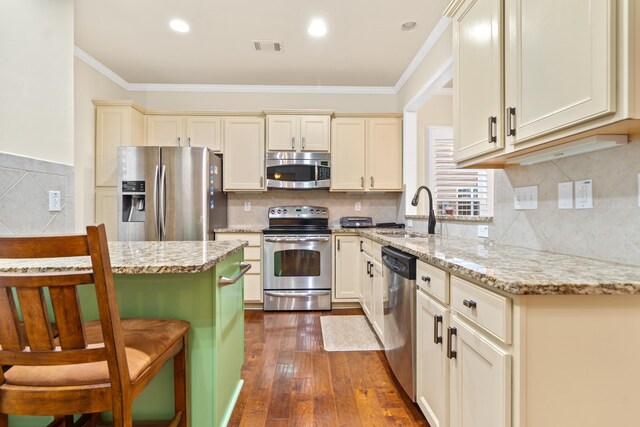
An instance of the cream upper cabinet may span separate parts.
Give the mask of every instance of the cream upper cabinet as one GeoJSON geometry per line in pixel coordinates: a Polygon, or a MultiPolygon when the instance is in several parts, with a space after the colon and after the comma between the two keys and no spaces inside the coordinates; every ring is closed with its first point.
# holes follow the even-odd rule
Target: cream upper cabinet
{"type": "Polygon", "coordinates": [[[223,166],[224,170],[224,191],[265,191],[265,158],[264,119],[256,117],[224,117],[224,145],[225,149],[223,166]]]}
{"type": "Polygon", "coordinates": [[[166,115],[149,115],[147,118],[147,145],[152,146],[177,146],[186,147],[190,146],[199,147],[207,147],[218,153],[222,152],[222,147],[221,136],[222,132],[221,127],[222,122],[220,117],[212,116],[188,116],[166,115]]]}
{"type": "Polygon", "coordinates": [[[144,145],[144,114],[131,105],[101,105],[96,102],[96,147],[95,186],[117,186],[117,146],[125,146],[144,145]]]}
{"type": "Polygon", "coordinates": [[[502,42],[503,32],[503,0],[468,0],[459,5],[456,13],[453,17],[454,89],[454,159],[458,161],[495,151],[501,150],[504,146],[502,111],[503,84],[502,80],[503,70],[502,60],[503,56],[502,42]]]}
{"type": "Polygon", "coordinates": [[[335,270],[334,293],[334,300],[344,301],[348,300],[357,301],[361,292],[360,287],[361,277],[360,279],[361,268],[360,257],[361,259],[360,246],[361,239],[357,236],[335,236],[334,248],[335,250],[335,270]]]}
{"type": "Polygon", "coordinates": [[[331,152],[331,191],[402,191],[402,132],[401,119],[395,118],[337,118],[332,121],[331,152]]]}
{"type": "Polygon", "coordinates": [[[615,17],[614,0],[507,0],[505,6],[505,35],[505,61],[505,86],[507,125],[507,140],[511,143],[517,143],[588,120],[615,112],[615,17]]]}
{"type": "Polygon", "coordinates": [[[330,148],[330,116],[326,115],[283,115],[278,114],[267,116],[267,151],[301,151],[328,152],[330,148]]]}
{"type": "Polygon", "coordinates": [[[372,191],[402,191],[402,135],[401,120],[393,118],[385,119],[371,119],[367,120],[367,181],[368,189],[372,191]]]}
{"type": "Polygon", "coordinates": [[[183,136],[183,121],[182,116],[162,115],[150,115],[146,117],[147,125],[147,146],[187,146],[183,136]]]}
{"type": "Polygon", "coordinates": [[[511,427],[511,360],[509,354],[492,343],[455,316],[451,316],[451,325],[448,331],[453,340],[447,344],[454,349],[450,352],[450,427],[511,427]]]}
{"type": "Polygon", "coordinates": [[[117,216],[117,187],[97,187],[95,190],[95,220],[96,224],[104,224],[108,240],[113,241],[117,240],[117,229],[118,225],[117,216]]]}

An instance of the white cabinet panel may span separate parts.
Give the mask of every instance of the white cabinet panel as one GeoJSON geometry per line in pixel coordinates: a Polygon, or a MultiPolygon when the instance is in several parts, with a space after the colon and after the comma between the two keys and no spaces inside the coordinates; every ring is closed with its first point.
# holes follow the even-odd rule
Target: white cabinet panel
{"type": "Polygon", "coordinates": [[[224,170],[224,191],[265,191],[265,181],[264,176],[265,172],[264,119],[251,117],[226,117],[224,121],[224,145],[225,149],[223,166],[224,170]]]}
{"type": "Polygon", "coordinates": [[[186,141],[183,141],[183,125],[182,116],[164,115],[150,115],[146,117],[147,123],[147,146],[186,146],[186,141]]]}
{"type": "Polygon", "coordinates": [[[360,294],[360,275],[361,271],[360,254],[360,238],[357,236],[335,236],[335,265],[334,298],[341,300],[357,300],[360,294]]]}

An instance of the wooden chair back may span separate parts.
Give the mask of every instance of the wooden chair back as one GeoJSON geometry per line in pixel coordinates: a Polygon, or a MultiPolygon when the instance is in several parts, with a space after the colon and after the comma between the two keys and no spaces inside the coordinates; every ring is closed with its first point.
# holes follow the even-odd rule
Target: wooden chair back
{"type": "MultiPolygon", "coordinates": [[[[104,224],[96,226],[87,226],[87,235],[39,237],[0,237],[0,257],[5,259],[90,257],[92,268],[82,271],[30,272],[0,273],[0,365],[21,365],[25,366],[54,365],[107,361],[115,406],[117,401],[116,397],[128,394],[130,383],[105,231],[104,224]],[[94,283],[104,342],[91,344],[87,343],[77,287],[94,283]],[[47,289],[49,294],[51,307],[55,320],[53,325],[45,295],[47,289]]],[[[0,368],[0,385],[6,383],[0,368]]]]}

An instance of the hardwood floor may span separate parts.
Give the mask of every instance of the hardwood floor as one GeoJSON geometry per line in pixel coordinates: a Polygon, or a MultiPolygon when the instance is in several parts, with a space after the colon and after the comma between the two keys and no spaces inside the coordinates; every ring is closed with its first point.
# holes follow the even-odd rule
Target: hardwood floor
{"type": "Polygon", "coordinates": [[[340,352],[324,352],[320,322],[320,315],[337,315],[363,314],[360,309],[326,312],[275,312],[245,311],[245,362],[242,369],[242,377],[245,383],[229,423],[230,426],[346,426],[429,426],[419,410],[410,400],[395,381],[382,351],[340,352]]]}

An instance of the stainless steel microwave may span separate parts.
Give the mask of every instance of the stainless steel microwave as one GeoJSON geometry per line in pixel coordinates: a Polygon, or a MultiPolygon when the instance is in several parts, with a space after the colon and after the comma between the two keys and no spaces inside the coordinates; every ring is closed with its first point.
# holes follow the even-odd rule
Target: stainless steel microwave
{"type": "Polygon", "coordinates": [[[330,154],[313,152],[303,153],[279,152],[267,153],[266,161],[267,179],[267,188],[294,189],[326,189],[330,187],[330,154]]]}

